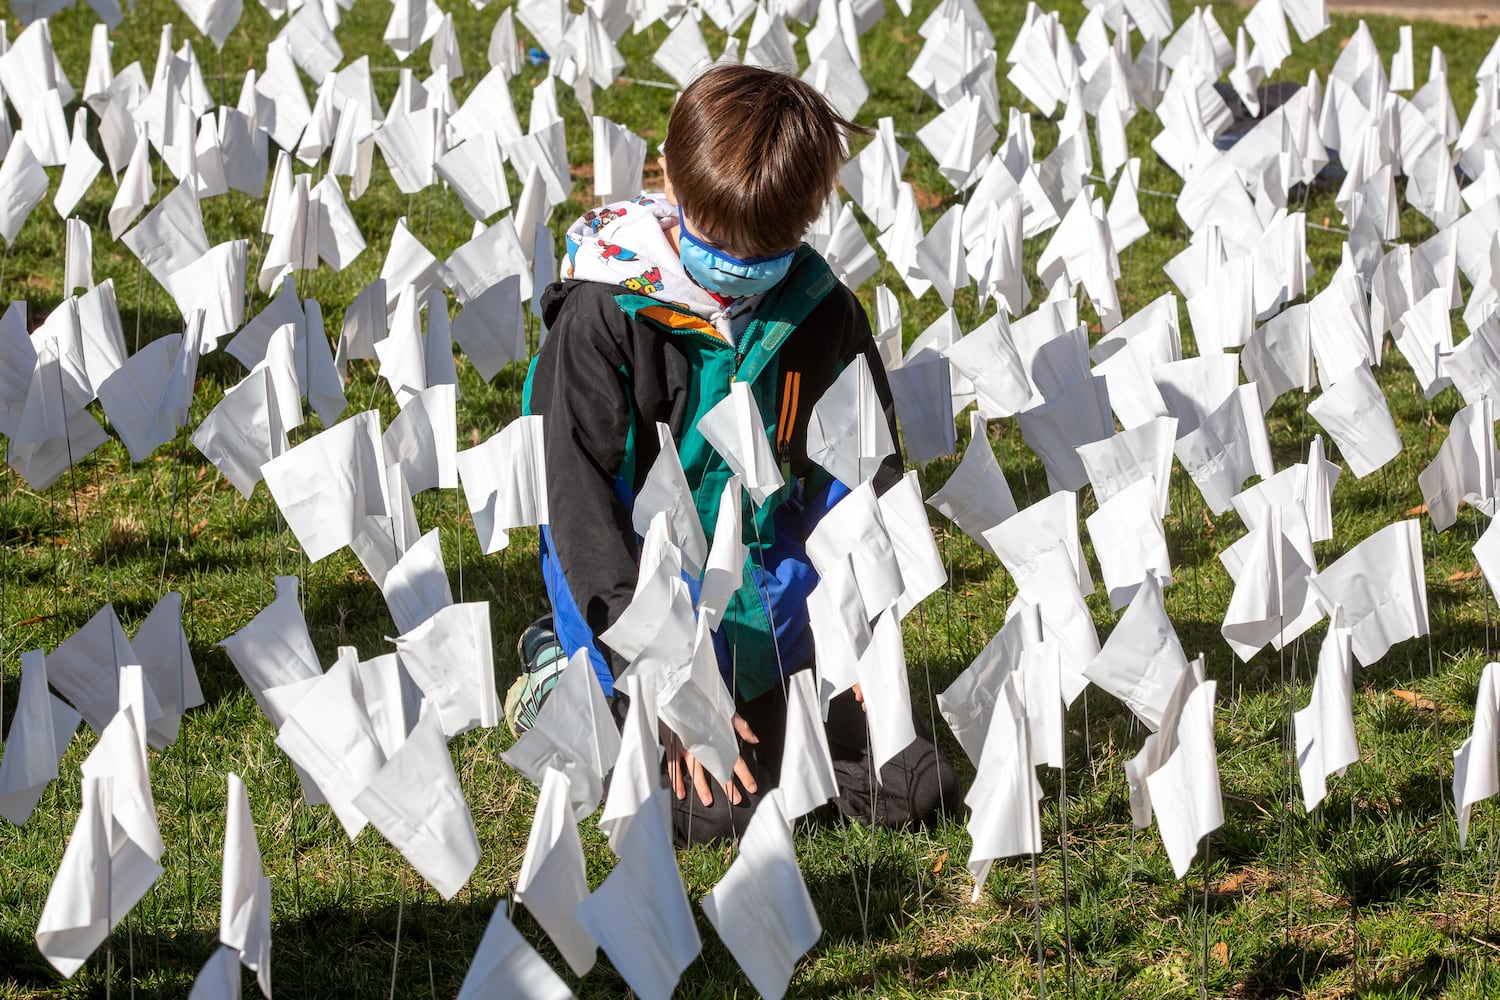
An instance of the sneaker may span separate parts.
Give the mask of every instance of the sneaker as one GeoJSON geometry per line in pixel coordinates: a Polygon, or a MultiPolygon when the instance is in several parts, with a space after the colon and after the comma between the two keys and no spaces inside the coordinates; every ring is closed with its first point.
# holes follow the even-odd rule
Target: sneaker
{"type": "Polygon", "coordinates": [[[545,699],[555,685],[569,659],[552,629],[554,619],[549,615],[534,622],[523,631],[516,648],[523,672],[507,693],[505,703],[505,718],[514,735],[518,738],[533,725],[545,699]]]}

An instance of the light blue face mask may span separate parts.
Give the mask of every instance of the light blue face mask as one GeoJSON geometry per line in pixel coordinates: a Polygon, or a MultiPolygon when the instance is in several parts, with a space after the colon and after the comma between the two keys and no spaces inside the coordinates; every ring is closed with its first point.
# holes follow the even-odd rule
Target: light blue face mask
{"type": "Polygon", "coordinates": [[[740,259],[702,242],[689,231],[679,206],[679,252],[684,269],[693,280],[709,291],[728,298],[738,298],[765,292],[781,281],[786,275],[796,252],[795,248],[773,256],[749,259],[740,259]]]}

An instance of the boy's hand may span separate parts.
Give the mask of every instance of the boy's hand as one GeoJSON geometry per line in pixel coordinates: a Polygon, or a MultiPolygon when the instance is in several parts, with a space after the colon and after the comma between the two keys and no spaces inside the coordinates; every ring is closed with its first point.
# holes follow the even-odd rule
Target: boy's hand
{"type": "MultiPolygon", "coordinates": [[[[703,807],[710,807],[713,801],[711,779],[706,769],[683,745],[675,733],[663,724],[661,728],[662,741],[666,754],[668,774],[675,797],[680,800],[685,799],[689,780],[703,807]]],[[[748,793],[755,793],[759,788],[744,759],[740,757],[735,762],[732,780],[722,788],[732,804],[739,805],[743,799],[740,786],[748,793]]],[[[754,744],[760,742],[745,719],[737,714],[732,719],[737,737],[744,742],[754,744]]]]}

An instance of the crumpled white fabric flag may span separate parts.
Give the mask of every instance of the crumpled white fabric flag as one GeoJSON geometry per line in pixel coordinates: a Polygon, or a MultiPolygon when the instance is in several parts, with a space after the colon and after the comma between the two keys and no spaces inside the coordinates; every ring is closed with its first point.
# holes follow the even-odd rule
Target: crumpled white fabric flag
{"type": "Polygon", "coordinates": [[[739,842],[739,853],[724,875],[699,905],[757,991],[770,1000],[777,1000],[784,995],[798,960],[814,945],[823,932],[798,864],[791,832],[791,819],[783,809],[780,790],[773,789],[761,800],[739,842]]]}
{"type": "Polygon", "coordinates": [[[644,538],[654,516],[659,512],[666,513],[671,523],[673,536],[683,556],[685,569],[695,577],[703,571],[708,552],[708,544],[696,509],[692,491],[688,483],[669,426],[658,421],[656,428],[660,450],[636,496],[632,512],[632,521],[637,534],[644,538]]]}
{"type": "MultiPolygon", "coordinates": [[[[120,701],[120,673],[126,666],[140,663],[124,632],[112,603],[106,603],[79,629],[47,655],[47,678],[53,688],[77,710],[85,722],[97,733],[101,734],[118,713],[120,701]]],[[[143,734],[148,724],[160,718],[160,707],[147,681],[147,706],[140,723],[143,734]]]]}
{"type": "Polygon", "coordinates": [[[682,666],[692,658],[697,624],[678,549],[670,539],[670,526],[665,514],[658,514],[642,546],[642,563],[631,602],[611,626],[599,635],[599,640],[631,663],[634,672],[649,678],[654,691],[664,679],[660,672],[682,666]]]}
{"type": "Polygon", "coordinates": [[[510,903],[502,897],[498,902],[461,986],[458,1000],[483,1000],[501,994],[521,1000],[572,1000],[574,994],[514,927],[506,914],[510,903]]]}
{"type": "Polygon", "coordinates": [[[1351,630],[1343,626],[1341,613],[1335,609],[1328,632],[1320,649],[1316,674],[1309,704],[1293,716],[1298,762],[1305,807],[1310,813],[1326,797],[1326,778],[1332,774],[1343,775],[1348,766],[1359,761],[1359,751],[1354,727],[1352,692],[1351,630]]]}
{"type": "Polygon", "coordinates": [[[851,289],[857,289],[880,269],[880,258],[875,248],[866,237],[854,212],[852,204],[844,203],[839,210],[826,243],[821,250],[835,276],[851,289]]]}
{"type": "Polygon", "coordinates": [[[500,710],[496,693],[489,602],[471,602],[445,607],[417,627],[393,639],[402,666],[408,671],[439,717],[444,736],[449,738],[477,727],[491,728],[499,724],[500,710]]]}
{"type": "Polygon", "coordinates": [[[1469,822],[1473,805],[1500,792],[1500,764],[1497,760],[1497,743],[1500,739],[1500,663],[1487,663],[1479,680],[1473,724],[1470,735],[1454,753],[1454,773],[1453,790],[1461,849],[1466,845],[1469,822]]]}
{"type": "Polygon", "coordinates": [[[247,500],[262,477],[261,467],[288,450],[287,432],[281,422],[279,402],[272,373],[266,368],[257,367],[239,383],[227,390],[221,400],[192,433],[192,443],[230,482],[247,500]]]}
{"type": "Polygon", "coordinates": [[[349,544],[363,529],[367,515],[390,516],[389,489],[377,410],[359,413],[323,431],[262,466],[261,470],[273,498],[312,563],[349,544]]]}
{"type": "Polygon", "coordinates": [[[240,239],[218,244],[168,276],[167,288],[185,321],[196,312],[204,313],[201,353],[208,353],[217,348],[219,341],[244,324],[248,240],[240,239]]]}
{"type": "Polygon", "coordinates": [[[388,116],[374,133],[375,143],[381,151],[397,189],[408,196],[420,194],[437,181],[433,165],[442,150],[439,140],[443,124],[443,113],[441,107],[425,107],[388,116]]]}
{"type": "Polygon", "coordinates": [[[1188,694],[1204,682],[1204,658],[1200,655],[1181,674],[1163,711],[1162,726],[1157,732],[1148,734],[1139,753],[1124,764],[1133,827],[1139,831],[1150,826],[1152,812],[1152,799],[1146,779],[1162,767],[1178,746],[1178,725],[1188,694]]]}
{"type": "Polygon", "coordinates": [[[889,608],[874,623],[871,641],[858,661],[857,668],[871,741],[872,764],[877,780],[884,765],[911,745],[917,735],[913,723],[910,692],[899,615],[889,608]]]}
{"type": "Polygon", "coordinates": [[[561,770],[567,777],[574,820],[581,821],[596,809],[602,797],[604,778],[613,769],[622,740],[586,649],[575,650],[532,725],[501,757],[540,788],[549,769],[561,770]]]}
{"type": "Polygon", "coordinates": [[[1239,384],[1238,358],[1228,353],[1187,358],[1158,365],[1150,373],[1169,414],[1178,420],[1177,433],[1179,439],[1193,432],[1231,397],[1239,384]]]}
{"type": "Polygon", "coordinates": [[[642,173],[646,156],[646,141],[628,128],[602,117],[594,116],[592,120],[594,153],[594,197],[605,204],[634,197],[642,192],[642,173]]]}
{"type": "Polygon", "coordinates": [[[1376,382],[1367,363],[1363,363],[1338,377],[1319,397],[1308,404],[1307,411],[1332,437],[1356,478],[1363,478],[1387,464],[1401,451],[1402,443],[1384,396],[1376,382]]]}
{"type": "Polygon", "coordinates": [[[148,720],[148,732],[154,746],[163,746],[175,741],[181,716],[189,709],[203,705],[205,701],[182,622],[183,598],[180,592],[168,592],[159,598],[131,641],[131,647],[144,672],[162,712],[160,720],[148,720]]]}
{"type": "Polygon", "coordinates": [[[1323,291],[1309,301],[1310,317],[1309,329],[1319,382],[1325,389],[1362,364],[1371,365],[1378,363],[1380,353],[1374,340],[1366,296],[1359,275],[1347,268],[1342,268],[1323,291]]]}
{"type": "Polygon", "coordinates": [[[960,463],[941,488],[927,499],[927,503],[946,516],[987,551],[993,551],[984,533],[1018,512],[1008,484],[990,445],[987,419],[977,411],[970,418],[970,442],[960,463]]]}
{"type": "MultiPolygon", "coordinates": [[[[434,172],[458,196],[466,211],[477,220],[483,221],[510,207],[512,203],[502,168],[503,156],[499,138],[494,131],[483,129],[437,157],[434,163],[434,172]]],[[[450,118],[449,127],[454,127],[450,118]]]]}
{"type": "Polygon", "coordinates": [[[903,585],[902,590],[895,600],[894,609],[898,618],[903,618],[924,599],[941,588],[948,581],[947,572],[933,536],[921,495],[916,470],[911,470],[879,497],[880,517],[888,532],[903,585]]]}
{"type": "Polygon", "coordinates": [[[973,384],[980,412],[989,418],[1002,418],[1018,412],[1030,404],[1033,392],[1024,362],[1011,336],[1009,325],[1000,313],[996,313],[979,326],[941,352],[959,375],[970,380],[973,384]]]}
{"type": "Polygon", "coordinates": [[[109,439],[103,427],[82,402],[69,399],[65,388],[57,350],[53,344],[44,344],[37,350],[26,395],[7,448],[7,461],[36,491],[50,488],[72,465],[81,461],[109,439]]]}
{"type": "Polygon", "coordinates": [[[526,359],[527,353],[521,307],[521,276],[513,274],[501,279],[468,302],[453,322],[451,332],[453,339],[483,378],[489,382],[509,363],[526,359]]]}
{"type": "Polygon", "coordinates": [[[1019,673],[1009,671],[999,684],[992,716],[983,740],[983,751],[976,768],[975,780],[964,800],[972,808],[967,826],[973,841],[966,866],[975,879],[972,901],[976,902],[995,860],[1025,854],[1039,854],[1043,848],[1039,803],[1044,791],[1036,778],[1028,728],[1025,722],[1025,694],[1019,673]]]}
{"type": "Polygon", "coordinates": [[[451,899],[468,880],[481,855],[473,818],[452,764],[447,745],[435,712],[424,712],[409,736],[356,797],[353,803],[444,900],[451,899]]]}
{"type": "Polygon", "coordinates": [[[242,976],[238,951],[220,944],[201,969],[188,996],[188,1000],[240,1000],[242,976]]]}
{"type": "Polygon", "coordinates": [[[1106,378],[1091,376],[1068,385],[1042,403],[1023,411],[1018,415],[1023,438],[1042,461],[1047,473],[1049,487],[1054,490],[1078,490],[1088,483],[1088,478],[1076,451],[1081,446],[1113,436],[1114,426],[1106,378]]]}
{"type": "Polygon", "coordinates": [[[1240,658],[1247,661],[1268,642],[1281,649],[1324,617],[1305,581],[1308,575],[1317,571],[1311,537],[1302,508],[1295,504],[1272,507],[1252,525],[1251,530],[1219,554],[1236,586],[1221,627],[1221,635],[1240,658]]]}
{"type": "Polygon", "coordinates": [[[706,559],[698,595],[698,612],[712,630],[717,630],[731,598],[742,584],[744,563],[748,557],[748,548],[742,539],[742,490],[740,476],[731,475],[721,492],[712,543],[706,559]]]}
{"type": "Polygon", "coordinates": [[[49,187],[49,181],[45,170],[33,152],[23,129],[14,133],[0,169],[0,191],[6,192],[0,200],[0,236],[13,245],[21,229],[31,212],[45,195],[49,187]]]}
{"type": "Polygon", "coordinates": [[[619,861],[609,876],[577,909],[578,920],[604,950],[629,987],[644,1000],[666,1000],[674,990],[681,975],[701,950],[701,942],[685,891],[667,823],[667,790],[656,788],[623,830],[615,846],[619,861]]]}
{"type": "MultiPolygon", "coordinates": [[[[257,974],[257,980],[264,997],[271,998],[271,881],[263,875],[260,851],[245,785],[238,775],[231,772],[228,776],[228,794],[222,868],[220,942],[234,951],[237,961],[257,974]]],[[[237,988],[239,975],[236,968],[234,976],[237,988]]]]}
{"type": "MultiPolygon", "coordinates": [[[[669,803],[662,786],[660,766],[661,753],[656,705],[659,677],[656,673],[630,670],[615,679],[615,688],[626,695],[629,705],[621,733],[621,741],[603,810],[597,821],[597,827],[607,835],[612,850],[623,862],[626,856],[622,845],[628,829],[641,825],[669,825],[669,803]]],[[[590,931],[601,945],[605,942],[590,925],[590,931]]]]}
{"type": "Polygon", "coordinates": [[[412,286],[414,298],[418,302],[425,300],[426,293],[440,278],[440,261],[411,233],[404,216],[398,219],[391,233],[390,246],[379,277],[385,282],[387,313],[394,312],[399,298],[407,286],[412,286]]]}
{"type": "MultiPolygon", "coordinates": [[[[137,125],[132,149],[126,170],[120,182],[108,215],[111,237],[118,240],[149,202],[156,189],[156,184],[152,181],[149,163],[150,146],[146,139],[144,130],[137,125]]],[[[10,150],[15,151],[15,139],[10,150]]]]}
{"type": "Polygon", "coordinates": [[[72,137],[62,178],[53,202],[58,215],[66,219],[77,205],[104,166],[88,145],[86,132],[87,112],[80,107],[74,114],[72,137]]]}
{"type": "Polygon", "coordinates": [[[414,285],[402,287],[398,295],[395,308],[390,314],[389,334],[374,345],[374,352],[380,360],[379,374],[388,384],[399,406],[404,408],[411,398],[430,385],[426,361],[426,343],[421,329],[420,300],[414,285]]]}
{"type": "Polygon", "coordinates": [[[1432,399],[1444,388],[1454,383],[1447,373],[1447,356],[1453,352],[1452,327],[1447,308],[1448,289],[1436,288],[1416,302],[1392,323],[1391,332],[1396,346],[1411,367],[1427,399],[1432,399]]]}
{"type": "Polygon", "coordinates": [[[1122,701],[1154,732],[1160,727],[1166,705],[1181,673],[1189,665],[1175,631],[1166,614],[1159,586],[1154,577],[1148,576],[1095,658],[1083,671],[1087,678],[1122,701]]]}
{"type": "Polygon", "coordinates": [[[1025,702],[1025,716],[1032,760],[1035,765],[1053,767],[1061,770],[1065,765],[1064,742],[1064,721],[1061,685],[1063,644],[1053,640],[1045,640],[1022,649],[1018,671],[1025,702]]]}
{"type": "Polygon", "coordinates": [[[189,185],[180,185],[168,194],[134,227],[118,238],[136,255],[146,269],[157,281],[170,290],[172,274],[208,253],[210,247],[205,231],[197,195],[189,185]]]}
{"type": "Polygon", "coordinates": [[[6,737],[4,757],[0,757],[0,815],[19,826],[26,823],[49,783],[58,777],[58,765],[76,731],[80,718],[77,712],[49,692],[44,653],[40,649],[23,653],[21,657],[21,689],[6,737]]]}
{"type": "Polygon", "coordinates": [[[734,702],[719,670],[708,623],[700,618],[690,661],[666,663],[658,696],[658,710],[660,721],[675,733],[685,748],[722,785],[727,785],[733,780],[733,768],[739,756],[739,746],[733,722],[736,711],[734,702]]]}
{"type": "Polygon", "coordinates": [[[556,767],[547,766],[541,786],[524,856],[515,889],[515,899],[524,905],[546,932],[575,975],[584,976],[593,968],[596,958],[596,943],[576,918],[575,910],[589,893],[582,848],[570,799],[568,776],[556,767]]]}
{"type": "Polygon", "coordinates": [[[1169,408],[1152,375],[1159,367],[1181,360],[1181,345],[1176,316],[1176,296],[1167,293],[1125,320],[1092,348],[1089,355],[1097,362],[1092,373],[1106,378],[1112,407],[1123,428],[1133,429],[1169,414],[1169,408]]]}
{"type": "Polygon", "coordinates": [[[888,372],[893,399],[899,418],[904,450],[909,461],[923,465],[934,458],[955,453],[956,437],[951,407],[952,389],[952,367],[936,350],[921,351],[904,361],[901,367],[888,372]]]}
{"type": "Polygon", "coordinates": [[[1466,404],[1472,404],[1485,395],[1494,398],[1500,395],[1500,316],[1492,315],[1473,330],[1471,335],[1445,354],[1439,356],[1442,368],[1462,395],[1466,404]]]}
{"type": "Polygon", "coordinates": [[[355,798],[385,762],[385,755],[358,690],[357,653],[352,647],[340,647],[336,663],[314,683],[307,687],[281,723],[276,742],[300,770],[314,780],[352,842],[365,827],[366,817],[352,804],[355,798]]]}
{"type": "Polygon", "coordinates": [[[1078,455],[1087,473],[1097,501],[1101,506],[1136,483],[1150,478],[1156,487],[1155,509],[1160,520],[1169,512],[1169,483],[1178,423],[1175,417],[1160,416],[1100,441],[1080,446],[1078,455]]]}
{"type": "Polygon", "coordinates": [[[1006,621],[971,663],[936,699],[937,707],[972,763],[979,766],[992,714],[1000,699],[1003,682],[1019,668],[1021,655],[1026,647],[1043,641],[1042,624],[1038,609],[1032,605],[1006,621]]]}
{"type": "Polygon", "coordinates": [[[310,637],[298,598],[299,578],[295,576],[275,577],[275,599],[242,628],[220,641],[235,668],[273,725],[279,728],[283,714],[274,712],[264,693],[268,690],[318,678],[323,671],[310,637]]]}
{"type": "Polygon", "coordinates": [[[801,670],[788,677],[788,706],[783,755],[783,768],[777,792],[780,808],[790,823],[839,796],[839,791],[819,704],[816,678],[812,670],[801,670]]]}
{"type": "Polygon", "coordinates": [[[117,916],[114,900],[133,905],[134,899],[126,899],[126,887],[121,886],[117,897],[112,891],[111,820],[112,779],[84,777],[82,781],[82,808],[67,842],[59,868],[50,889],[34,936],[40,952],[61,974],[70,978],[85,962],[131,905],[121,905],[117,916]]]}
{"type": "Polygon", "coordinates": [[[160,836],[147,766],[145,736],[136,720],[143,705],[139,697],[142,680],[137,667],[133,686],[122,679],[122,687],[135,686],[136,695],[122,697],[122,706],[81,768],[85,786],[85,803],[35,931],[38,948],[57,970],[70,978],[162,873],[159,863],[165,848],[160,836]]]}
{"type": "Polygon", "coordinates": [[[1363,667],[1379,661],[1395,642],[1429,635],[1429,616],[1419,521],[1412,519],[1391,524],[1366,538],[1321,572],[1308,577],[1308,585],[1326,614],[1341,606],[1352,633],[1352,651],[1363,667]]]}
{"type": "Polygon", "coordinates": [[[1153,478],[1149,476],[1139,480],[1100,503],[1097,511],[1085,518],[1112,609],[1117,610],[1129,604],[1145,577],[1150,574],[1163,589],[1172,582],[1171,564],[1159,508],[1160,493],[1153,478]]]}
{"type": "Polygon", "coordinates": [[[762,506],[768,498],[785,485],[760,414],[751,395],[748,382],[734,381],[726,397],[698,419],[698,430],[740,477],[756,506],[762,506]]]}
{"type": "Polygon", "coordinates": [[[843,370],[810,411],[806,434],[806,448],[809,457],[851,490],[875,474],[885,458],[896,452],[888,422],[881,406],[871,371],[865,357],[861,354],[843,370]]]}
{"type": "Polygon", "coordinates": [[[1073,578],[1073,566],[1064,549],[1059,547],[1042,552],[1037,558],[1037,569],[1005,612],[1007,619],[1026,612],[1034,606],[1040,613],[1044,639],[1061,643],[1062,652],[1059,658],[1061,694],[1070,707],[1089,684],[1083,669],[1099,654],[1099,641],[1092,616],[1073,578]]]}
{"type": "Polygon", "coordinates": [[[1265,520],[1272,508],[1296,505],[1302,507],[1312,541],[1326,541],[1332,538],[1331,511],[1331,494],[1341,472],[1340,467],[1324,458],[1321,435],[1314,435],[1307,462],[1293,465],[1241,492],[1233,498],[1234,507],[1247,527],[1253,529],[1265,520]]]}
{"type": "Polygon", "coordinates": [[[407,632],[414,630],[438,612],[452,604],[452,596],[442,556],[440,530],[434,528],[406,549],[377,583],[381,590],[398,631],[407,632]]]}
{"type": "Polygon", "coordinates": [[[150,342],[126,360],[125,365],[109,376],[98,388],[100,402],[134,463],[142,462],[156,449],[172,440],[177,427],[158,424],[155,419],[158,406],[171,381],[184,340],[183,335],[174,333],[150,342]]]}
{"type": "MultiPolygon", "coordinates": [[[[296,346],[296,328],[306,324],[306,316],[292,276],[288,276],[282,283],[276,295],[268,305],[251,319],[230,341],[226,351],[249,369],[253,369],[265,360],[273,340],[282,327],[289,325],[295,328],[292,338],[294,350],[296,346]]],[[[300,371],[302,366],[298,364],[296,373],[300,390],[300,371]]]]}
{"type": "MultiPolygon", "coordinates": [[[[848,160],[840,170],[840,183],[878,230],[884,231],[894,223],[900,182],[909,154],[897,143],[893,118],[883,117],[878,120],[875,134],[867,145],[856,155],[848,160]]],[[[763,11],[758,8],[751,34],[753,38],[762,22],[763,11]]],[[[751,46],[752,53],[756,44],[753,40],[751,46]]]]}
{"type": "Polygon", "coordinates": [[[1015,580],[1018,588],[1024,590],[1032,579],[1045,569],[1041,557],[1052,549],[1060,549],[1066,556],[1072,571],[1067,577],[1081,594],[1091,594],[1095,588],[1080,543],[1077,493],[1065,490],[1050,494],[984,533],[990,548],[1000,559],[1015,580]]]}
{"type": "Polygon", "coordinates": [[[546,486],[545,451],[542,416],[529,414],[512,421],[481,445],[458,453],[456,463],[468,506],[485,554],[492,554],[508,545],[508,529],[548,523],[548,496],[546,486]]]}
{"type": "Polygon", "coordinates": [[[858,683],[857,663],[869,644],[871,631],[865,600],[861,593],[852,556],[845,553],[836,557],[824,556],[819,564],[819,580],[807,598],[809,627],[813,635],[820,707],[824,713],[831,698],[858,683]]]}
{"type": "Polygon", "coordinates": [[[893,544],[882,517],[882,510],[871,484],[867,481],[839,501],[833,512],[822,518],[807,540],[806,551],[821,577],[836,573],[836,563],[847,557],[850,561],[867,622],[895,603],[905,589],[893,544]]]}
{"type": "Polygon", "coordinates": [[[1165,764],[1146,778],[1159,829],[1176,877],[1181,879],[1190,867],[1202,838],[1223,825],[1224,817],[1214,733],[1214,704],[1216,681],[1204,681],[1187,696],[1177,728],[1177,747],[1165,764]]]}
{"type": "Polygon", "coordinates": [[[1417,478],[1435,530],[1443,532],[1456,522],[1460,502],[1465,502],[1492,517],[1496,510],[1497,473],[1500,469],[1500,453],[1495,444],[1493,402],[1487,397],[1464,408],[1454,415],[1449,432],[1432,463],[1420,472],[1417,478]]]}
{"type": "Polygon", "coordinates": [[[429,489],[450,489],[459,486],[457,466],[456,387],[451,384],[437,384],[414,395],[391,422],[381,439],[387,466],[400,464],[410,493],[414,495],[429,489]]]}
{"type": "Polygon", "coordinates": [[[1266,478],[1274,474],[1275,470],[1257,388],[1253,382],[1240,386],[1192,431],[1180,437],[1174,447],[1174,452],[1200,491],[1210,510],[1216,515],[1224,513],[1232,507],[1232,499],[1249,476],[1256,475],[1266,478]]]}

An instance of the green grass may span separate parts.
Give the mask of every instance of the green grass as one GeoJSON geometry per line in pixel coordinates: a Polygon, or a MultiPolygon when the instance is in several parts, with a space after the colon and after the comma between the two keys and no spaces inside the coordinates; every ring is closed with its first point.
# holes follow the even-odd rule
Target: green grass
{"type": "MultiPolygon", "coordinates": [[[[972,905],[963,809],[929,832],[827,827],[799,831],[797,849],[825,934],[791,983],[794,996],[991,996],[1039,992],[1034,919],[1039,919],[1048,991],[1085,997],[1165,997],[1197,994],[1207,900],[1207,993],[1217,995],[1477,996],[1500,986],[1500,934],[1489,923],[1497,846],[1493,802],[1475,809],[1469,850],[1458,852],[1448,797],[1452,750],[1467,734],[1478,677],[1492,646],[1489,597],[1468,550],[1481,523],[1471,511],[1443,536],[1424,528],[1433,640],[1404,643],[1356,678],[1356,721],[1363,755],[1311,818],[1286,780],[1288,707],[1305,703],[1321,627],[1287,650],[1236,665],[1217,632],[1231,589],[1215,555],[1244,531],[1234,516],[1212,518],[1178,469],[1167,530],[1177,578],[1166,603],[1188,653],[1203,652],[1221,693],[1216,727],[1227,819],[1185,881],[1175,881],[1154,829],[1131,834],[1122,767],[1145,736],[1117,703],[1093,690],[1069,714],[1066,813],[1056,774],[1044,772],[1046,850],[1033,869],[1024,859],[999,864],[972,905]],[[1392,690],[1416,690],[1438,708],[1415,709],[1392,690]]],[[[339,644],[377,653],[394,629],[377,591],[348,550],[308,566],[262,487],[246,502],[182,440],[136,467],[113,441],[40,495],[7,470],[0,477],[0,647],[6,719],[14,709],[21,651],[55,646],[110,600],[132,632],[165,588],[187,595],[187,631],[209,703],[186,719],[179,744],[151,759],[168,872],[78,975],[63,983],[37,953],[31,936],[79,805],[78,768],[94,739],[80,734],[28,826],[0,829],[0,997],[183,996],[215,945],[226,771],[245,777],[273,890],[275,988],[280,997],[387,996],[393,979],[399,996],[454,995],[493,908],[517,874],[536,792],[497,760],[504,733],[468,733],[452,745],[485,852],[466,889],[443,903],[373,830],[350,844],[327,809],[300,805],[293,771],[217,643],[267,604],[275,574],[300,574],[310,631],[325,663],[339,644]]],[[[906,619],[912,685],[923,711],[996,630],[1015,588],[995,560],[932,515],[952,583],[906,619]]],[[[1388,469],[1357,483],[1346,472],[1335,491],[1335,540],[1317,546],[1321,565],[1421,502],[1415,475],[1433,456],[1461,402],[1452,389],[1427,405],[1398,354],[1378,372],[1407,447],[1388,469]]],[[[491,601],[500,684],[515,676],[514,637],[544,606],[532,535],[518,531],[509,552],[484,558],[457,496],[417,497],[420,524],[439,527],[456,598],[491,601]]],[[[339,329],[344,305],[377,274],[397,215],[441,258],[467,239],[472,223],[449,192],[401,196],[378,161],[370,191],[351,207],[371,246],[346,272],[299,274],[300,291],[321,301],[330,333],[339,329]]],[[[930,0],[905,21],[894,8],[863,43],[871,97],[860,120],[892,115],[912,158],[906,175],[927,195],[929,224],[954,196],[912,134],[937,108],[904,79],[930,0]]],[[[115,34],[115,69],[138,58],[149,75],[162,22],[193,41],[215,98],[233,104],[244,72],[278,28],[252,3],[219,58],[164,0],[144,0],[115,34]]],[[[35,319],[61,300],[63,227],[45,201],[5,257],[0,296],[26,299],[35,319]]],[[[95,277],[114,277],[131,347],[173,331],[176,312],[122,246],[98,239],[95,277]]],[[[1141,197],[1152,232],[1121,260],[1127,315],[1170,287],[1160,269],[1186,239],[1170,198],[1141,197]]],[[[518,413],[518,366],[487,385],[461,360],[460,437],[477,444],[518,413]]],[[[596,110],[659,143],[672,91],[625,83],[596,93],[596,110]]],[[[347,58],[369,53],[382,102],[395,90],[395,62],[380,40],[388,8],[362,1],[337,31],[347,58]]],[[[1473,31],[1419,24],[1416,45],[1444,47],[1461,115],[1473,101],[1467,81],[1492,40],[1473,31]]],[[[752,990],[704,920],[704,952],[682,977],[683,996],[751,996],[752,990]]],[[[1043,496],[1046,477],[1008,419],[990,431],[1020,503],[1043,496]]],[[[588,204],[589,127],[569,92],[560,88],[575,176],[572,202],[553,213],[557,228],[588,204]]],[[[460,99],[482,74],[487,38],[500,8],[453,4],[468,73],[455,89],[460,99]]],[[[1302,399],[1283,398],[1267,420],[1278,464],[1302,460],[1313,431],[1302,399]]],[[[211,242],[257,233],[260,204],[237,194],[204,205],[211,242]]],[[[73,83],[81,85],[92,15],[85,7],[56,17],[53,38],[73,83]]],[[[1278,78],[1297,80],[1330,67],[1354,22],[1336,17],[1333,30],[1296,51],[1278,78]]],[[[717,882],[734,854],[727,845],[679,853],[691,900],[717,882]]],[[[203,360],[192,422],[201,419],[243,371],[222,353],[203,360]]],[[[353,365],[350,406],[395,415],[395,403],[368,363],[353,365]]],[[[666,35],[660,26],[623,40],[631,76],[660,79],[648,56],[666,35]]],[[[901,296],[908,342],[942,311],[933,296],[915,303],[888,269],[880,276],[901,296]]],[[[1340,236],[1308,230],[1319,289],[1338,262],[1340,236]]],[[[1020,2],[982,3],[1004,51],[1023,13],[1020,2]]],[[[575,987],[582,996],[619,996],[625,988],[605,960],[575,987]]],[[[77,211],[102,235],[114,185],[101,179],[77,211]]],[[[590,883],[602,881],[613,863],[603,839],[583,825],[590,883]]],[[[1141,186],[1171,194],[1181,183],[1147,152],[1141,186]]],[[[527,66],[512,88],[522,121],[543,69],[527,66]]],[[[1339,225],[1330,190],[1310,192],[1308,220],[1339,225]]],[[[562,962],[523,910],[515,922],[557,969],[562,962]]],[[[1143,150],[1155,125],[1144,113],[1130,125],[1131,148],[1143,150]]],[[[1395,50],[1397,21],[1371,20],[1383,52],[1395,50]]],[[[921,472],[930,494],[956,463],[939,459],[921,472]]],[[[1423,239],[1433,227],[1407,211],[1402,238],[1423,239]]],[[[1101,594],[1090,601],[1103,636],[1115,620],[1101,594]]],[[[1055,142],[1056,123],[1036,119],[1040,156],[1055,142]]],[[[980,321],[970,292],[956,306],[965,330],[980,321]]],[[[1231,38],[1242,10],[1215,10],[1231,38]]],[[[1085,14],[1075,2],[1062,11],[1070,32],[1085,14]]],[[[425,76],[425,47],[408,62],[425,76]]],[[[1021,100],[1002,79],[1004,105],[1021,100]]],[[[711,50],[723,39],[706,24],[711,50]]]]}

